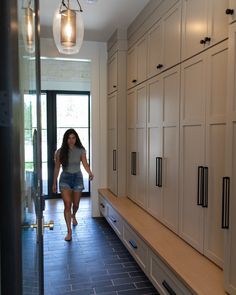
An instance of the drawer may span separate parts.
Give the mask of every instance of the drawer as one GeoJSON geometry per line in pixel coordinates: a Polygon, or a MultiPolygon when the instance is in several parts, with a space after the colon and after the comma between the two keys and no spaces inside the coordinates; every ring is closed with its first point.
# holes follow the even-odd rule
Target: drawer
{"type": "Polygon", "coordinates": [[[123,222],[121,217],[108,203],[107,208],[107,220],[112,227],[120,238],[122,238],[123,222]]]}
{"type": "Polygon", "coordinates": [[[125,223],[124,222],[123,237],[123,241],[127,248],[143,270],[147,275],[148,271],[148,247],[142,239],[134,232],[130,226],[125,223]]]}
{"type": "Polygon", "coordinates": [[[99,208],[101,213],[105,218],[107,215],[107,206],[108,206],[106,201],[100,194],[99,197],[99,208]]]}
{"type": "Polygon", "coordinates": [[[150,275],[149,277],[152,282],[159,292],[164,295],[193,295],[177,278],[174,274],[160,259],[157,255],[156,255],[150,250],[149,254],[150,264],[150,275]]]}

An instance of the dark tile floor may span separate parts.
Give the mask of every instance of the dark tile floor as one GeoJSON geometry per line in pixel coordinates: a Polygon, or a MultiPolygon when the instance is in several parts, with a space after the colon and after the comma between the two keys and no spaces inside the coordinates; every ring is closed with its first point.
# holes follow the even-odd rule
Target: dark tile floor
{"type": "Polygon", "coordinates": [[[158,295],[158,293],[121,242],[104,218],[91,218],[90,203],[90,198],[84,197],[81,201],[80,208],[77,214],[78,225],[73,228],[73,237],[71,242],[64,241],[66,230],[63,214],[63,204],[61,200],[46,200],[45,221],[54,220],[54,230],[45,230],[44,239],[44,253],[45,283],[45,295],[137,295],[152,294],[158,295]]]}

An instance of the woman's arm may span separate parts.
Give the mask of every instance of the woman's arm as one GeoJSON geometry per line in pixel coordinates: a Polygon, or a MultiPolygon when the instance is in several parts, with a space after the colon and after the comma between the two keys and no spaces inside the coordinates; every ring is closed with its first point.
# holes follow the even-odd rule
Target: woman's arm
{"type": "Polygon", "coordinates": [[[53,193],[56,193],[57,191],[57,178],[59,173],[60,167],[61,163],[60,165],[59,155],[59,151],[58,150],[55,152],[54,163],[55,161],[54,171],[53,180],[53,184],[52,189],[53,193]]]}
{"type": "Polygon", "coordinates": [[[89,175],[89,180],[91,180],[95,177],[94,176],[87,161],[86,152],[82,152],[81,159],[83,166],[86,171],[89,175]]]}

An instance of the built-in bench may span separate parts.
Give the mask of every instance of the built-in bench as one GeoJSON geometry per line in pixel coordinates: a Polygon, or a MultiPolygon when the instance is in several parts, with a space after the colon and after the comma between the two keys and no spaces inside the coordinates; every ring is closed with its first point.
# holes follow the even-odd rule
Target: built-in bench
{"type": "Polygon", "coordinates": [[[100,211],[113,228],[122,241],[160,293],[170,295],[189,295],[193,294],[202,295],[221,295],[226,294],[224,290],[223,271],[208,259],[193,248],[136,204],[126,197],[117,197],[106,189],[99,189],[99,193],[100,211]]]}

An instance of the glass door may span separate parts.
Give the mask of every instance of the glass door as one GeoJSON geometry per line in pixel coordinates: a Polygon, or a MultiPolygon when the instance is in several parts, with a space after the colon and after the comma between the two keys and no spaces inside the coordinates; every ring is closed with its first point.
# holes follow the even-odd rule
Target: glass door
{"type": "Polygon", "coordinates": [[[41,110],[40,87],[40,63],[39,40],[39,35],[36,29],[38,27],[38,15],[39,5],[38,0],[25,0],[27,1],[18,0],[18,7],[19,35],[18,37],[19,43],[20,92],[22,100],[21,137],[21,170],[21,213],[22,235],[22,264],[23,286],[22,294],[26,295],[30,294],[39,295],[44,295],[43,250],[43,214],[44,202],[42,194],[41,143],[41,110]]]}

